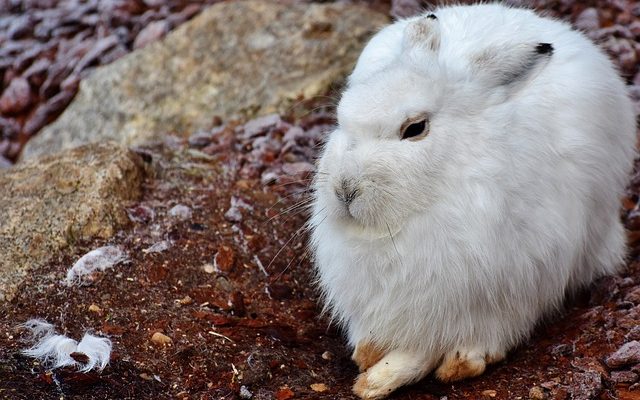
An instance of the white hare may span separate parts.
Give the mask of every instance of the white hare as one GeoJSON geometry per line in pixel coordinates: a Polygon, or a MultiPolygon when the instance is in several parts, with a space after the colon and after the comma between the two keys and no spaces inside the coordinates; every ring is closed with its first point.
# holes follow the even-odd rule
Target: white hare
{"type": "Polygon", "coordinates": [[[559,308],[566,293],[591,282],[594,278],[618,271],[625,256],[625,234],[619,218],[619,203],[635,153],[635,117],[626,89],[608,58],[588,39],[565,23],[537,16],[534,12],[495,4],[438,8],[432,13],[394,23],[374,36],[360,57],[337,109],[338,125],[330,135],[318,165],[313,212],[310,222],[318,279],[330,312],[345,328],[361,372],[354,387],[355,394],[367,399],[383,398],[398,387],[419,380],[432,371],[441,381],[452,381],[481,374],[490,363],[503,359],[507,351],[526,338],[542,315],[559,308]]]}

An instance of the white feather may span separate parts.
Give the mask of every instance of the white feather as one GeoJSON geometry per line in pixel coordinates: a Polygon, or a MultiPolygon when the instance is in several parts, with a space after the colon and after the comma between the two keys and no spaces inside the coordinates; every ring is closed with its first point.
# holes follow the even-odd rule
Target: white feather
{"type": "Polygon", "coordinates": [[[89,275],[95,272],[101,272],[127,260],[128,256],[120,247],[114,246],[103,246],[87,253],[78,260],[68,271],[64,282],[68,285],[71,285],[80,282],[89,275]]]}
{"type": "Polygon", "coordinates": [[[87,372],[97,367],[97,369],[101,371],[105,368],[109,361],[112,345],[111,341],[106,338],[99,337],[86,333],[78,345],[76,351],[85,354],[88,358],[88,362],[79,370],[82,372],[87,372]]]}
{"type": "Polygon", "coordinates": [[[52,325],[41,319],[31,319],[21,326],[29,329],[32,335],[31,339],[37,342],[30,348],[23,350],[23,354],[39,360],[45,365],[53,369],[68,366],[75,366],[82,372],[87,372],[95,368],[100,371],[105,368],[109,361],[112,347],[112,343],[109,339],[94,336],[90,334],[86,333],[80,343],[64,335],[56,334],[52,325]],[[82,363],[77,361],[70,355],[73,353],[81,353],[87,356],[87,363],[82,363]]]}

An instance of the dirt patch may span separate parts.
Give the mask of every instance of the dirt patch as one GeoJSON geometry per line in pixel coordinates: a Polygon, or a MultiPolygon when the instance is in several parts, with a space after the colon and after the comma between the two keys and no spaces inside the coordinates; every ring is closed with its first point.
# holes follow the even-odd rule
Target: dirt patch
{"type": "MultiPolygon", "coordinates": [[[[145,184],[143,199],[127,208],[134,227],[109,241],[84,242],[31,276],[13,302],[0,306],[0,398],[130,399],[151,398],[235,399],[354,398],[350,389],[357,372],[340,332],[321,316],[304,232],[306,189],[313,167],[310,163],[324,131],[333,123],[330,112],[324,109],[283,119],[274,114],[242,125],[233,122],[194,135],[187,140],[175,139],[153,148],[137,149],[151,172],[145,184]],[[80,374],[69,368],[51,371],[18,352],[28,345],[26,332],[16,325],[38,316],[54,324],[59,331],[77,339],[88,329],[111,338],[114,344],[111,364],[101,373],[80,374]],[[108,243],[122,247],[131,261],[93,276],[86,285],[69,287],[61,282],[72,264],[86,252],[108,243]]],[[[450,385],[439,384],[431,377],[416,385],[401,390],[391,398],[431,399],[526,398],[575,399],[637,399],[632,364],[610,368],[604,360],[626,342],[640,337],[640,268],[637,262],[640,241],[638,205],[640,175],[636,174],[623,206],[632,248],[628,270],[620,277],[606,277],[570,301],[566,311],[542,324],[531,339],[480,378],[450,385]]]]}

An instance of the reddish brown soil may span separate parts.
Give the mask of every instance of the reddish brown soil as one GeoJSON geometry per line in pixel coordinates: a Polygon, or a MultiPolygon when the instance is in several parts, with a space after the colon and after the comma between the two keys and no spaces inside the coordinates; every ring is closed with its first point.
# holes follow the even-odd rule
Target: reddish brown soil
{"type": "MultiPolygon", "coordinates": [[[[78,243],[70,252],[33,273],[16,299],[0,307],[0,399],[161,399],[166,398],[237,399],[243,385],[256,399],[354,399],[349,389],[357,373],[340,333],[320,315],[304,233],[296,234],[305,221],[305,213],[288,209],[306,196],[304,171],[290,177],[281,171],[304,162],[322,130],[332,121],[322,112],[297,120],[296,125],[305,131],[303,142],[286,146],[282,135],[294,126],[278,119],[254,124],[252,129],[232,124],[213,129],[214,135],[194,135],[189,141],[173,140],[155,148],[138,150],[147,161],[149,172],[142,201],[129,205],[133,225],[108,243],[124,246],[132,261],[101,273],[89,285],[68,287],[61,283],[68,268],[84,253],[105,243],[78,243]],[[38,316],[54,324],[59,331],[77,339],[88,329],[113,339],[114,351],[110,365],[101,373],[80,374],[69,368],[51,371],[19,352],[30,344],[19,324],[38,316]],[[169,216],[167,211],[178,203],[190,207],[194,214],[183,222],[169,216]],[[147,253],[143,250],[162,240],[171,240],[174,246],[160,253],[147,253]],[[239,207],[240,214],[227,212],[233,196],[253,207],[253,211],[239,207]],[[172,338],[170,346],[154,345],[149,339],[157,331],[172,338]],[[259,183],[272,170],[278,181],[271,185],[259,183]],[[269,145],[252,148],[262,137],[269,145]],[[99,311],[89,311],[91,305],[99,306],[99,311]]],[[[445,386],[429,378],[392,396],[398,399],[425,399],[528,398],[532,389],[551,399],[639,399],[640,391],[615,383],[604,359],[628,340],[640,339],[640,267],[637,261],[639,231],[630,231],[632,250],[628,269],[622,277],[605,278],[569,301],[567,310],[541,325],[531,339],[480,378],[445,386]]],[[[624,216],[630,229],[638,229],[637,205],[640,176],[636,176],[625,205],[624,216]]]]}

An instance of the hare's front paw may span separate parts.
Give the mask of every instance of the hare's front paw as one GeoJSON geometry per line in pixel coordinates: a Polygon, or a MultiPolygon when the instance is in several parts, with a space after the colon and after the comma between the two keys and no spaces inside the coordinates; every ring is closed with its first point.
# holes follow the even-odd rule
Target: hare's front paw
{"type": "Polygon", "coordinates": [[[384,350],[370,341],[364,340],[359,342],[356,346],[353,354],[352,359],[356,364],[359,368],[360,372],[364,372],[383,358],[385,354],[384,350]]]}
{"type": "Polygon", "coordinates": [[[434,367],[428,358],[412,353],[393,350],[383,357],[375,364],[359,375],[353,388],[354,393],[363,399],[382,399],[386,397],[399,387],[420,380],[434,367]]]}
{"type": "Polygon", "coordinates": [[[486,365],[501,361],[504,357],[503,353],[492,354],[476,349],[469,350],[467,349],[462,349],[446,354],[441,364],[435,372],[436,377],[443,382],[450,382],[480,375],[485,371],[486,365]]]}

